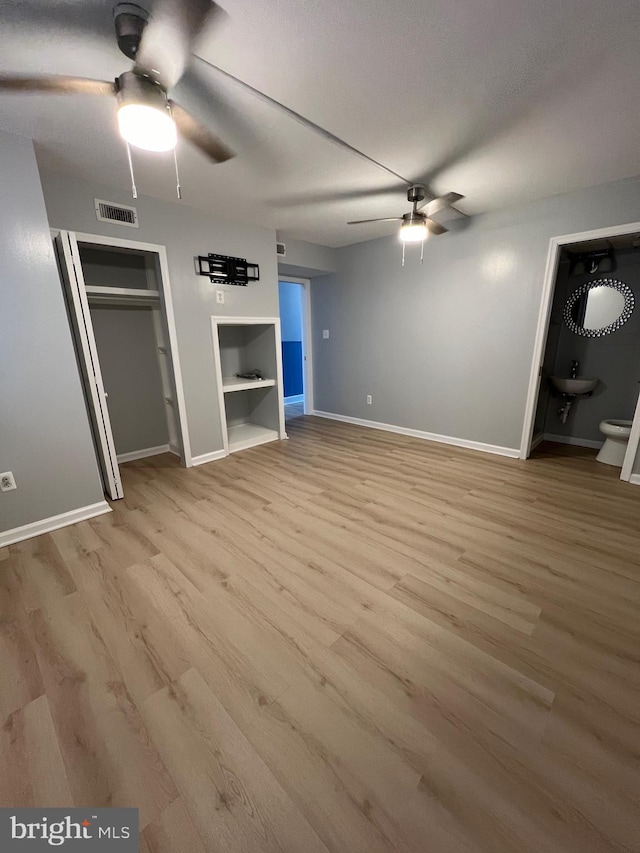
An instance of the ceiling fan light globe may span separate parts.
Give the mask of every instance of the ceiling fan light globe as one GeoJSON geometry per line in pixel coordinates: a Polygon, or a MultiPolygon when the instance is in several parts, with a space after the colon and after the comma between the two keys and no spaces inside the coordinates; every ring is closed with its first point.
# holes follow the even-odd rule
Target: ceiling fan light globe
{"type": "Polygon", "coordinates": [[[118,122],[120,134],[129,144],[147,151],[162,152],[173,150],[177,142],[177,133],[175,124],[167,109],[143,104],[127,103],[121,105],[118,110],[118,122]]]}
{"type": "Polygon", "coordinates": [[[402,224],[399,235],[402,242],[420,242],[427,239],[429,232],[426,225],[422,222],[402,224]]]}

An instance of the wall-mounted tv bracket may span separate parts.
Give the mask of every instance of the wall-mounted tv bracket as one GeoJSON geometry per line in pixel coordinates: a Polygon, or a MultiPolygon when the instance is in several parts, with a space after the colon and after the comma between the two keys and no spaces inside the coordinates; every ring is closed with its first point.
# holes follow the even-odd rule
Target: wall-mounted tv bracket
{"type": "Polygon", "coordinates": [[[245,286],[252,281],[259,281],[259,268],[258,264],[249,263],[244,259],[210,253],[206,256],[197,256],[197,274],[209,277],[212,283],[245,286]]]}

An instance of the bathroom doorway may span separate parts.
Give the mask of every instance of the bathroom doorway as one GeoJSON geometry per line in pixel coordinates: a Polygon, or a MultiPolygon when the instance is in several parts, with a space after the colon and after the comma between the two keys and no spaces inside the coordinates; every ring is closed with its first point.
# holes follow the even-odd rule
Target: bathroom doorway
{"type": "Polygon", "coordinates": [[[551,243],[524,429],[520,458],[527,458],[542,442],[553,443],[559,453],[562,447],[609,466],[624,480],[640,483],[640,460],[636,463],[640,424],[637,414],[640,373],[640,223],[628,226],[553,239],[551,243]]]}
{"type": "Polygon", "coordinates": [[[313,412],[312,364],[311,359],[310,284],[310,280],[279,277],[279,308],[282,336],[282,352],[285,416],[289,419],[313,412]]]}

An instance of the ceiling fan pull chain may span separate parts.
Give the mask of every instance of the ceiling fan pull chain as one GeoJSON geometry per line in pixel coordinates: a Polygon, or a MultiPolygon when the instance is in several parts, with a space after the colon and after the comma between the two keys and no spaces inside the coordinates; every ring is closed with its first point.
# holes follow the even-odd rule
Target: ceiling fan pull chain
{"type": "Polygon", "coordinates": [[[402,242],[402,265],[404,268],[405,264],[405,244],[406,243],[402,242]]]}
{"type": "Polygon", "coordinates": [[[174,149],[174,160],[176,179],[176,183],[177,197],[180,201],[182,198],[181,187],[180,182],[179,175],[177,158],[176,149],[174,149]]]}
{"type": "MultiPolygon", "coordinates": [[[[173,155],[175,171],[176,179],[176,183],[177,197],[180,201],[182,199],[181,186],[180,182],[178,165],[177,156],[177,146],[173,148],[173,155]]],[[[173,112],[170,104],[168,107],[169,113],[173,120],[173,112]]]]}
{"type": "Polygon", "coordinates": [[[129,143],[125,142],[127,153],[129,167],[131,180],[132,189],[132,193],[133,199],[137,199],[137,189],[135,183],[133,168],[131,153],[129,143]]]}
{"type": "Polygon", "coordinates": [[[424,240],[422,240],[421,243],[421,252],[420,261],[421,265],[423,264],[424,254],[424,240]]]}

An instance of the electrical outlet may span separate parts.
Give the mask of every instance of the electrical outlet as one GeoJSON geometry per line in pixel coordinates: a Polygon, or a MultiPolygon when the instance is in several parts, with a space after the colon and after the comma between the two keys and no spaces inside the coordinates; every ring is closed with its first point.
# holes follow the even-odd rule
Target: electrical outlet
{"type": "Polygon", "coordinates": [[[13,473],[9,471],[0,474],[0,490],[3,492],[7,492],[13,490],[17,488],[13,473]]]}
{"type": "Polygon", "coordinates": [[[330,330],[326,329],[324,330],[323,331],[323,339],[329,339],[330,335],[329,331],[330,330]]]}
{"type": "Polygon", "coordinates": [[[220,290],[216,290],[216,303],[219,304],[224,304],[225,300],[225,296],[224,291],[220,290]]]}
{"type": "Polygon", "coordinates": [[[366,401],[368,405],[371,405],[372,403],[372,395],[367,395],[366,401]]]}

